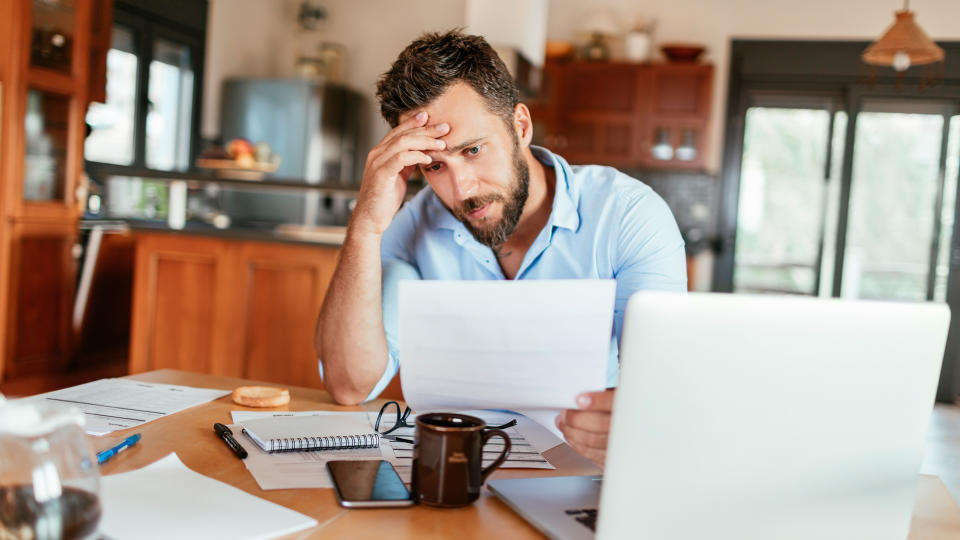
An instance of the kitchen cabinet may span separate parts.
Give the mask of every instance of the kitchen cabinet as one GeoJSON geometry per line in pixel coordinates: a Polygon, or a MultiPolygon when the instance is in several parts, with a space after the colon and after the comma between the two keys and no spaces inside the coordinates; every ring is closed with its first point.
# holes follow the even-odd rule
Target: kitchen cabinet
{"type": "Polygon", "coordinates": [[[49,373],[69,366],[73,357],[70,330],[71,305],[74,293],[75,266],[72,254],[77,234],[77,213],[73,194],[82,170],[90,55],[91,0],[16,0],[0,2],[0,121],[0,351],[0,380],[28,375],[49,373]]]}
{"type": "Polygon", "coordinates": [[[677,63],[650,65],[650,90],[644,122],[643,146],[639,151],[647,167],[681,169],[704,169],[712,90],[713,67],[709,65],[677,63]]]}
{"type": "Polygon", "coordinates": [[[76,238],[76,229],[71,224],[43,223],[16,223],[12,224],[8,258],[9,283],[17,285],[9,291],[9,303],[17,309],[10,309],[8,333],[4,351],[6,379],[44,374],[67,368],[72,348],[72,338],[70,324],[74,281],[76,274],[75,260],[72,253],[76,238]]]}
{"type": "MultiPolygon", "coordinates": [[[[313,344],[316,320],[339,256],[339,246],[318,244],[255,240],[164,232],[137,232],[133,233],[136,246],[129,366],[130,373],[167,368],[248,378],[274,383],[322,388],[313,344]]],[[[391,399],[403,399],[399,377],[395,377],[380,396],[391,399]]]]}
{"type": "Polygon", "coordinates": [[[574,164],[594,163],[622,167],[643,167],[696,170],[703,168],[714,67],[707,64],[642,64],[623,62],[572,62],[548,61],[544,69],[543,87],[539,97],[529,102],[534,121],[534,142],[557,152],[574,164]]]}
{"type": "Polygon", "coordinates": [[[282,384],[321,387],[313,341],[316,319],[337,260],[339,248],[331,246],[255,241],[184,234],[137,232],[136,239],[134,290],[129,368],[131,373],[168,368],[257,379],[282,384]]]}

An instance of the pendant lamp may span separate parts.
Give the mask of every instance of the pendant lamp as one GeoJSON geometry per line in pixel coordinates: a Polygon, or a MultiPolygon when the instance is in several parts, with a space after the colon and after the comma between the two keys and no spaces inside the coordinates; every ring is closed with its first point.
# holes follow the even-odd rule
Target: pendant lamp
{"type": "MultiPolygon", "coordinates": [[[[914,20],[914,12],[909,10],[909,0],[904,0],[904,9],[896,12],[894,22],[879,39],[870,45],[862,54],[861,58],[863,62],[871,66],[883,66],[892,67],[898,74],[898,79],[909,67],[940,63],[941,68],[945,57],[943,49],[933,42],[914,20]]],[[[932,69],[927,74],[931,80],[935,78],[932,69]]]]}

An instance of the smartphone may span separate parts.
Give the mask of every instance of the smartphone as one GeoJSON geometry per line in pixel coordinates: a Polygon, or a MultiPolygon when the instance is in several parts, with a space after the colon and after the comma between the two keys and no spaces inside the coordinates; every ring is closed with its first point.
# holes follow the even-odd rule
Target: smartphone
{"type": "Polygon", "coordinates": [[[327,462],[327,467],[333,480],[334,487],[341,506],[351,508],[401,507],[414,505],[408,490],[391,464],[384,460],[367,460],[359,461],[336,460],[327,462]]]}

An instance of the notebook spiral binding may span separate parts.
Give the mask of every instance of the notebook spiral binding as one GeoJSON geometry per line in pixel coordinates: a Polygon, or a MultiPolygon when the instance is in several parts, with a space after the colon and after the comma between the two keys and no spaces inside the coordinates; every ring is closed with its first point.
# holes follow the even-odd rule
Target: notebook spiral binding
{"type": "Polygon", "coordinates": [[[363,435],[354,435],[315,437],[283,438],[270,440],[270,451],[287,451],[310,450],[363,448],[379,447],[380,442],[380,434],[365,434],[363,435]]]}

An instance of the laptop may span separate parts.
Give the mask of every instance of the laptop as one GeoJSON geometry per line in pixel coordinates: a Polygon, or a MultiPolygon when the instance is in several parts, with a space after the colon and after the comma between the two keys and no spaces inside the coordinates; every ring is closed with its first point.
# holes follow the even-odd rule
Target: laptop
{"type": "Polygon", "coordinates": [[[546,535],[556,539],[592,538],[596,538],[693,539],[904,540],[908,534],[924,442],[943,357],[950,313],[944,304],[875,302],[794,297],[640,292],[628,301],[622,338],[620,383],[616,397],[604,477],[566,477],[492,480],[489,489],[546,535]]]}

